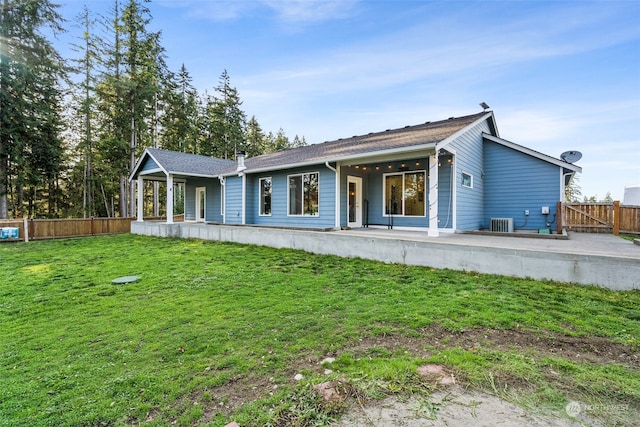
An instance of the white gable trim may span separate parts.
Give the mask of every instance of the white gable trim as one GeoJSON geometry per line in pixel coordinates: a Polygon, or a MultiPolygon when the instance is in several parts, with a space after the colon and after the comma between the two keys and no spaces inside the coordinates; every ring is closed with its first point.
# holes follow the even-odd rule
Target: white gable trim
{"type": "Polygon", "coordinates": [[[466,126],[459,130],[440,142],[436,144],[438,150],[444,148],[459,137],[480,123],[489,119],[492,119],[492,123],[496,133],[499,135],[497,128],[495,125],[495,119],[493,113],[491,111],[474,122],[466,126]]]}

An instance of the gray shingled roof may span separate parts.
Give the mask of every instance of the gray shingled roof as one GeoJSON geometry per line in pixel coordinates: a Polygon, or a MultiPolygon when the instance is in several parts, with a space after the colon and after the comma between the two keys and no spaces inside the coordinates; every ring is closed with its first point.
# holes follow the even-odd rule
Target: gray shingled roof
{"type": "MultiPolygon", "coordinates": [[[[477,114],[396,129],[316,144],[270,153],[245,160],[246,174],[253,171],[293,167],[297,165],[330,162],[362,156],[370,156],[380,152],[439,143],[489,113],[483,112],[477,114]]],[[[236,173],[236,162],[211,157],[151,148],[146,150],[165,171],[174,175],[201,176],[211,177],[236,173]]]]}
{"type": "MultiPolygon", "coordinates": [[[[487,114],[485,111],[477,114],[434,122],[428,122],[420,125],[412,126],[343,139],[270,153],[245,160],[246,171],[266,169],[318,162],[335,161],[360,155],[374,155],[378,152],[415,146],[437,143],[444,140],[458,131],[474,122],[487,114]]],[[[226,172],[233,173],[233,169],[226,172]]]]}
{"type": "Polygon", "coordinates": [[[231,168],[235,169],[236,165],[235,161],[216,158],[212,157],[152,148],[146,150],[159,165],[169,173],[179,175],[216,176],[231,168]]]}

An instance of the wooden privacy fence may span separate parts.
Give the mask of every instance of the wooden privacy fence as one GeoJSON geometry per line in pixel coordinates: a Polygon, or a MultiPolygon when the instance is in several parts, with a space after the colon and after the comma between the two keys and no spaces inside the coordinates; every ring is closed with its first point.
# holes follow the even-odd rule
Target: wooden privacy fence
{"type": "Polygon", "coordinates": [[[19,220],[0,220],[0,227],[16,227],[19,231],[19,240],[33,240],[102,235],[107,234],[126,233],[130,232],[130,223],[136,218],[88,218],[86,219],[41,219],[19,220]]]}
{"type": "MultiPolygon", "coordinates": [[[[131,222],[136,220],[135,216],[125,218],[97,218],[75,219],[35,219],[13,220],[0,220],[0,228],[9,227],[17,228],[19,233],[19,239],[0,239],[0,241],[31,240],[53,239],[61,238],[91,236],[108,234],[129,233],[131,226],[131,222]],[[28,235],[24,232],[28,231],[28,235]]],[[[166,217],[145,217],[145,221],[161,221],[166,220],[166,217]]],[[[174,215],[174,221],[183,221],[184,215],[174,215]]]]}
{"type": "Polygon", "coordinates": [[[629,234],[640,234],[640,206],[628,206],[620,205],[620,201],[615,201],[611,203],[558,203],[558,212],[562,213],[561,217],[558,222],[558,230],[564,228],[572,231],[598,233],[629,234]]]}

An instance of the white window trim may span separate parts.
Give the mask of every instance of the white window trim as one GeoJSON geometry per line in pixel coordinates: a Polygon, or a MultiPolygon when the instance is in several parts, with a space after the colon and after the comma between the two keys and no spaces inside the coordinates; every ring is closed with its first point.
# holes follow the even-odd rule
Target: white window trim
{"type": "Polygon", "coordinates": [[[417,218],[427,218],[428,186],[428,178],[426,170],[410,170],[408,171],[384,173],[383,175],[382,190],[383,194],[382,213],[383,217],[387,217],[392,216],[396,217],[417,218]],[[423,173],[425,178],[424,201],[424,215],[406,215],[405,203],[405,199],[404,195],[405,191],[404,187],[405,183],[404,174],[414,174],[416,173],[423,173]],[[403,214],[386,214],[386,176],[397,176],[402,174],[402,210],[403,214]]]}
{"type": "Polygon", "coordinates": [[[268,217],[272,216],[273,206],[273,198],[271,200],[271,213],[267,214],[264,214],[260,211],[262,211],[262,191],[263,187],[262,182],[265,180],[270,180],[271,182],[271,197],[273,197],[273,180],[271,176],[267,177],[263,177],[259,179],[259,184],[258,199],[259,197],[258,206],[258,215],[261,217],[268,217]]]}
{"type": "Polygon", "coordinates": [[[474,179],[474,175],[465,171],[461,171],[461,186],[464,188],[473,189],[474,179]],[[470,177],[470,185],[465,185],[464,182],[464,176],[466,175],[470,177]]]}
{"type": "MultiPolygon", "coordinates": [[[[320,174],[317,170],[312,172],[306,172],[287,175],[287,217],[306,217],[315,218],[320,216],[320,208],[321,210],[320,201],[320,174]],[[318,210],[317,214],[313,215],[304,215],[304,189],[303,192],[303,210],[302,208],[303,213],[298,215],[290,213],[290,178],[297,176],[311,175],[312,174],[318,174],[318,187],[317,191],[318,195],[318,210]]],[[[303,180],[304,183],[304,177],[303,180]]]]}

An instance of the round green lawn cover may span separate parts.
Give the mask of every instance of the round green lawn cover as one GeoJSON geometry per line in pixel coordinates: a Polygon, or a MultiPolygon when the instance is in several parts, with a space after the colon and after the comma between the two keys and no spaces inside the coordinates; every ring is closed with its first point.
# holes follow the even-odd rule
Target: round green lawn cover
{"type": "Polygon", "coordinates": [[[123,276],[112,280],[113,285],[114,284],[124,284],[136,282],[140,277],[141,276],[123,276]]]}

